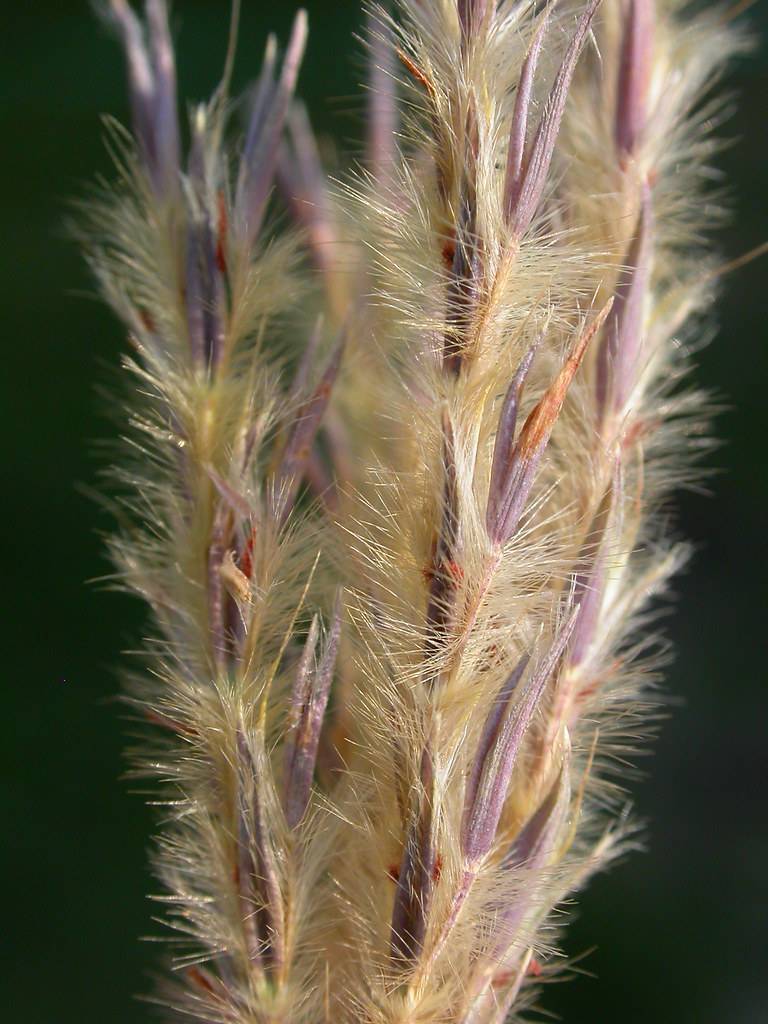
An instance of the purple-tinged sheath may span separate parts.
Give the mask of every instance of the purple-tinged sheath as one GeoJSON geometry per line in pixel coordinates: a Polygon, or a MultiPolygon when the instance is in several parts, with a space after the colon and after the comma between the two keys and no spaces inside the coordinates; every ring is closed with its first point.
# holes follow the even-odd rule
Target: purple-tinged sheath
{"type": "Polygon", "coordinates": [[[251,830],[249,822],[251,807],[249,788],[246,780],[241,778],[251,757],[242,748],[246,742],[238,733],[238,751],[240,759],[238,791],[237,854],[237,870],[238,898],[245,945],[248,958],[251,963],[262,966],[262,951],[257,918],[258,911],[254,883],[254,864],[251,846],[251,830]]]}
{"type": "Polygon", "coordinates": [[[479,280],[479,265],[476,236],[474,195],[465,195],[460,201],[460,211],[454,243],[454,251],[448,286],[447,312],[446,316],[447,324],[443,350],[443,368],[454,377],[458,376],[461,370],[477,299],[479,280]]]}
{"type": "Polygon", "coordinates": [[[339,492],[332,472],[317,449],[313,449],[306,464],[304,476],[309,492],[314,498],[320,500],[329,514],[335,516],[339,510],[339,492]]]}
{"type": "Polygon", "coordinates": [[[134,133],[148,167],[156,169],[157,163],[155,148],[156,133],[153,120],[154,76],[145,44],[142,25],[126,0],[112,0],[108,16],[120,32],[126,59],[129,91],[134,133]]]}
{"type": "Polygon", "coordinates": [[[615,522],[621,515],[623,496],[623,478],[620,460],[616,459],[612,483],[608,488],[593,518],[579,557],[574,589],[574,601],[580,605],[580,611],[569,650],[569,663],[575,667],[582,663],[595,636],[604,593],[612,535],[616,535],[615,522]]]}
{"type": "Polygon", "coordinates": [[[495,0],[457,0],[459,21],[461,31],[462,49],[467,48],[471,42],[481,31],[487,22],[487,15],[495,6],[495,0]]]}
{"type": "Polygon", "coordinates": [[[508,469],[514,455],[515,434],[520,402],[527,377],[538,349],[543,338],[543,334],[538,336],[528,349],[521,361],[503,400],[494,446],[486,514],[487,529],[491,534],[491,525],[497,521],[504,498],[508,482],[508,469]]]}
{"type": "Polygon", "coordinates": [[[273,102],[276,88],[275,75],[277,60],[277,38],[271,33],[267,39],[260,74],[251,96],[249,117],[239,169],[240,177],[244,174],[247,160],[257,160],[256,150],[273,102]]]}
{"type": "Polygon", "coordinates": [[[158,162],[166,185],[170,188],[177,179],[180,162],[180,149],[175,61],[168,20],[168,12],[165,0],[147,0],[146,8],[149,31],[150,54],[154,70],[155,89],[154,94],[154,119],[158,162]]]}
{"type": "Polygon", "coordinates": [[[126,0],[111,0],[106,16],[117,28],[121,36],[126,58],[134,133],[145,169],[156,197],[161,200],[168,199],[178,187],[180,167],[180,155],[175,65],[165,0],[147,0],[148,46],[141,23],[126,0]]]}
{"type": "Polygon", "coordinates": [[[303,818],[309,801],[322,725],[329,697],[340,640],[342,619],[341,596],[337,595],[330,630],[321,659],[315,670],[313,664],[318,635],[318,618],[313,620],[299,663],[292,693],[285,747],[284,805],[288,827],[294,830],[303,818]]]}
{"type": "Polygon", "coordinates": [[[510,223],[514,210],[514,205],[519,196],[522,182],[523,165],[526,142],[528,118],[534,78],[544,36],[549,20],[549,8],[544,14],[540,25],[535,34],[523,64],[517,88],[508,148],[504,192],[504,214],[506,222],[510,223]]]}
{"type": "Polygon", "coordinates": [[[231,524],[231,515],[228,508],[220,504],[214,515],[208,551],[207,578],[208,619],[211,647],[214,664],[218,670],[223,668],[227,654],[224,607],[224,590],[221,571],[227,549],[228,537],[231,524]]]}
{"type": "Polygon", "coordinates": [[[374,10],[369,10],[367,15],[368,65],[368,89],[366,165],[378,186],[386,191],[390,189],[397,161],[397,148],[398,114],[396,88],[395,50],[391,26],[374,10]]]}
{"type": "MultiPolygon", "coordinates": [[[[564,764],[548,793],[539,807],[522,829],[504,860],[503,867],[504,871],[519,870],[533,874],[545,868],[549,865],[570,809],[570,786],[567,768],[564,764]]],[[[514,898],[505,902],[494,922],[494,932],[495,940],[492,957],[503,973],[507,972],[515,956],[523,952],[516,944],[518,930],[535,902],[536,894],[529,883],[514,898]]]]}
{"type": "Polygon", "coordinates": [[[296,16],[278,81],[274,82],[274,43],[268,45],[261,77],[255,97],[239,169],[233,223],[247,249],[251,248],[261,227],[274,178],[280,139],[293,95],[307,39],[307,15],[301,9],[296,16]]]}
{"type": "Polygon", "coordinates": [[[253,516],[253,509],[244,495],[231,484],[226,481],[210,466],[204,466],[205,471],[223,501],[237,519],[246,520],[253,516]]]}
{"type": "Polygon", "coordinates": [[[272,485],[279,523],[283,526],[292,512],[303,473],[324,413],[330,399],[333,386],[339,371],[347,336],[343,334],[333,351],[329,363],[312,395],[299,408],[274,476],[272,485]]]}
{"type": "Polygon", "coordinates": [[[468,780],[461,833],[461,850],[469,870],[474,870],[492,848],[514,768],[528,728],[533,718],[550,677],[556,668],[575,625],[577,609],[561,627],[548,653],[536,668],[531,679],[518,701],[512,700],[527,663],[527,657],[519,663],[501,689],[497,700],[488,717],[468,780]]]}
{"type": "Polygon", "coordinates": [[[420,786],[409,821],[397,883],[392,915],[390,947],[392,961],[401,966],[411,965],[417,960],[423,947],[428,925],[430,908],[437,877],[437,860],[434,832],[434,767],[430,744],[425,743],[420,769],[420,786]]]}
{"type": "Polygon", "coordinates": [[[185,297],[187,316],[187,327],[192,361],[195,366],[206,366],[206,356],[204,292],[203,277],[201,266],[201,249],[204,243],[204,235],[197,224],[190,222],[187,227],[185,263],[185,297]]]}
{"type": "Polygon", "coordinates": [[[280,145],[276,169],[277,183],[290,209],[295,222],[304,232],[310,253],[316,268],[323,274],[330,274],[335,265],[334,251],[338,241],[338,233],[335,225],[322,164],[306,109],[302,103],[295,101],[291,107],[287,120],[287,139],[280,145]]]}
{"type": "Polygon", "coordinates": [[[312,368],[315,361],[323,334],[324,317],[321,313],[316,319],[311,333],[308,340],[301,353],[287,396],[287,400],[291,405],[300,403],[308,388],[312,368]]]}
{"type": "MultiPolygon", "coordinates": [[[[310,699],[315,668],[315,660],[317,644],[320,634],[320,615],[315,614],[310,625],[302,652],[297,665],[289,712],[288,727],[289,734],[299,727],[304,712],[310,699]]],[[[290,763],[290,758],[286,758],[286,763],[290,763]]]]}
{"type": "MultiPolygon", "coordinates": [[[[506,871],[524,871],[532,876],[549,865],[570,809],[570,787],[567,767],[564,763],[557,777],[543,801],[519,833],[501,867],[506,871]]],[[[513,989],[517,992],[521,979],[518,974],[524,969],[525,946],[521,943],[518,931],[526,916],[535,905],[536,893],[531,884],[526,884],[511,900],[507,900],[498,907],[493,927],[494,939],[490,954],[489,972],[473,1006],[476,1010],[487,1002],[490,995],[503,987],[509,978],[513,979],[513,989]],[[517,967],[518,977],[512,973],[517,967]]],[[[467,1019],[473,1021],[484,1018],[472,1015],[467,1019]]]]}
{"type": "MultiPolygon", "coordinates": [[[[614,302],[610,300],[593,319],[583,327],[570,354],[555,380],[527,418],[515,443],[511,444],[511,431],[509,421],[513,420],[511,408],[502,408],[502,425],[497,432],[498,458],[494,455],[486,518],[486,526],[490,540],[499,548],[514,536],[532,488],[541,458],[546,448],[574,376],[580,365],[589,343],[602,326],[614,302]]],[[[515,392],[507,395],[511,406],[515,392]]]]}
{"type": "MultiPolygon", "coordinates": [[[[545,185],[559,130],[572,77],[600,0],[589,0],[557,74],[542,114],[534,139],[520,161],[520,170],[514,179],[506,178],[504,186],[504,206],[506,221],[513,237],[519,239],[524,235],[536,214],[545,185]]],[[[519,144],[520,124],[514,123],[510,140],[516,148],[519,144]]]]}
{"type": "Polygon", "coordinates": [[[284,959],[284,907],[275,853],[270,840],[260,780],[249,744],[242,729],[237,730],[238,774],[238,881],[244,928],[250,960],[263,965],[265,969],[280,969],[284,959]]]}
{"type": "Polygon", "coordinates": [[[500,731],[509,709],[509,705],[529,662],[529,655],[525,654],[520,659],[497,694],[484,725],[471,770],[467,780],[465,792],[465,805],[469,807],[475,803],[485,764],[498,740],[500,731]]]}
{"type": "Polygon", "coordinates": [[[623,16],[623,31],[617,93],[614,133],[616,145],[620,155],[626,157],[634,155],[644,128],[647,114],[647,97],[651,76],[654,36],[654,0],[627,0],[623,16]]]}
{"type": "Polygon", "coordinates": [[[504,868],[525,868],[535,870],[546,865],[553,851],[561,827],[567,814],[570,804],[570,788],[568,771],[564,763],[544,800],[520,831],[504,861],[504,868]]]}
{"type": "MultiPolygon", "coordinates": [[[[459,530],[460,516],[454,434],[449,414],[446,410],[443,415],[442,434],[442,459],[443,479],[441,519],[430,572],[426,619],[427,636],[426,651],[427,658],[440,654],[443,650],[453,614],[456,592],[458,568],[455,559],[459,530]]],[[[428,664],[426,681],[428,686],[434,685],[437,676],[428,664]]]]}
{"type": "Polygon", "coordinates": [[[219,362],[223,346],[223,328],[225,308],[225,286],[217,252],[218,245],[217,232],[213,217],[209,184],[206,178],[204,125],[195,123],[193,127],[188,170],[189,185],[192,193],[187,223],[185,287],[190,345],[194,362],[213,372],[219,362]]]}
{"type": "Polygon", "coordinates": [[[644,309],[652,272],[653,230],[653,216],[650,189],[645,185],[636,230],[628,249],[616,288],[614,305],[606,324],[598,357],[596,389],[597,407],[601,421],[608,412],[621,413],[630,395],[635,382],[643,343],[644,309]]]}
{"type": "Polygon", "coordinates": [[[448,281],[446,328],[443,349],[443,369],[455,376],[460,373],[468,343],[482,274],[479,241],[477,237],[477,208],[476,181],[479,146],[477,117],[474,104],[470,103],[466,118],[464,142],[465,158],[458,204],[459,209],[452,240],[453,252],[448,281]]]}

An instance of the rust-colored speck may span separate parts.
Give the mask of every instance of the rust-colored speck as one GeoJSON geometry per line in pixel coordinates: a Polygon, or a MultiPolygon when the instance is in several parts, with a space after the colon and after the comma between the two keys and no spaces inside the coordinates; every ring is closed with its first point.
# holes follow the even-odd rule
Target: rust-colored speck
{"type": "Polygon", "coordinates": [[[187,972],[187,977],[199,988],[211,994],[215,992],[214,988],[210,981],[202,971],[195,967],[190,967],[187,972]]]}
{"type": "Polygon", "coordinates": [[[156,328],[156,322],[153,316],[145,309],[141,309],[139,312],[140,319],[144,327],[150,332],[154,332],[156,328]]]}
{"type": "Polygon", "coordinates": [[[501,970],[494,975],[491,982],[492,988],[497,989],[503,988],[507,986],[513,978],[515,972],[511,970],[501,970]]]}
{"type": "Polygon", "coordinates": [[[193,736],[196,735],[196,731],[184,724],[170,717],[156,711],[150,708],[145,708],[143,711],[145,718],[152,723],[172,731],[179,735],[193,736]]]}
{"type": "Polygon", "coordinates": [[[543,970],[541,965],[536,959],[532,957],[529,963],[526,973],[534,977],[541,977],[543,970]]]}
{"type": "Polygon", "coordinates": [[[534,457],[539,449],[547,442],[564,403],[569,387],[582,361],[589,343],[601,328],[613,304],[613,299],[610,299],[589,324],[586,325],[579,335],[571,353],[555,379],[545,394],[528,416],[522,429],[518,443],[520,456],[524,460],[534,457]]]}
{"type": "Polygon", "coordinates": [[[463,580],[465,573],[463,568],[457,561],[449,560],[446,564],[447,571],[455,581],[459,581],[463,580]]]}
{"type": "Polygon", "coordinates": [[[253,529],[245,544],[240,560],[239,568],[244,575],[250,580],[253,570],[253,552],[255,540],[255,529],[253,529]]]}
{"type": "Polygon", "coordinates": [[[431,99],[436,99],[436,90],[434,85],[431,80],[427,75],[399,46],[396,50],[396,54],[398,58],[414,79],[426,89],[431,99]]]}

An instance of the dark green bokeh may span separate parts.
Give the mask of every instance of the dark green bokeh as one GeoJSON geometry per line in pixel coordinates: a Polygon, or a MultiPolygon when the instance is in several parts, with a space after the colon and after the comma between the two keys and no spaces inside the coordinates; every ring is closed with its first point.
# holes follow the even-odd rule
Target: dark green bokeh
{"type": "MultiPolygon", "coordinates": [[[[156,948],[136,941],[139,935],[157,932],[145,894],[153,887],[144,866],[151,816],[120,780],[123,725],[114,701],[119,652],[141,635],[142,615],[137,603],[85,584],[107,570],[98,531],[110,525],[77,486],[93,484],[104,459],[98,445],[113,432],[97,387],[110,384],[122,345],[121,331],[92,295],[80,256],[62,229],[68,203],[97,173],[110,171],[97,117],[104,111],[126,116],[120,55],[81,0],[16,4],[4,23],[1,81],[3,230],[0,254],[5,336],[2,384],[5,502],[3,545],[6,691],[11,709],[3,723],[2,778],[6,864],[2,867],[5,1006],[27,1024],[143,1021],[152,1013],[131,997],[146,988],[156,948]]],[[[713,480],[714,497],[683,496],[678,528],[701,547],[692,569],[678,584],[679,603],[669,628],[679,652],[667,688],[685,700],[663,730],[648,778],[635,788],[637,812],[650,820],[647,854],[636,855],[590,887],[566,938],[570,954],[597,947],[580,965],[596,975],[548,990],[543,1002],[572,1022],[614,1021],[618,1024],[753,1024],[768,1017],[766,950],[768,835],[766,827],[765,563],[765,303],[767,262],[748,266],[727,280],[716,342],[701,354],[699,378],[727,397],[731,408],[718,421],[727,445],[712,462],[727,471],[713,480]]],[[[357,2],[310,1],[311,43],[301,85],[317,125],[351,151],[359,135],[361,58],[351,39],[360,22],[357,2]]],[[[766,117],[768,62],[764,50],[738,64],[730,79],[742,99],[727,130],[739,140],[719,161],[737,198],[734,224],[722,239],[728,257],[768,239],[766,117]]],[[[183,96],[202,98],[215,82],[226,41],[226,0],[177,0],[176,10],[183,96]]],[[[237,85],[256,72],[266,31],[276,29],[285,38],[293,4],[245,1],[237,85]]],[[[768,31],[765,6],[752,15],[768,31]]]]}

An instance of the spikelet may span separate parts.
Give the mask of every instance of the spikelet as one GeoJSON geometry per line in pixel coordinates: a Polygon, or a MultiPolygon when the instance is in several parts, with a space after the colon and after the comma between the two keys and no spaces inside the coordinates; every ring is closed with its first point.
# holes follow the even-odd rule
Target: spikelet
{"type": "Polygon", "coordinates": [[[124,0],[111,0],[102,13],[123,40],[134,132],[112,131],[121,179],[92,206],[88,255],[102,290],[129,330],[134,390],[127,451],[115,476],[123,527],[112,548],[121,581],[149,603],[154,632],[128,698],[152,732],[143,769],[163,782],[168,809],[155,857],[169,923],[175,931],[173,982],[156,997],[172,1015],[224,1023],[502,1024],[530,1006],[539,976],[556,970],[556,907],[631,844],[622,765],[653,710],[652,690],[667,649],[653,629],[654,601],[688,553],[661,528],[659,508],[704,443],[701,396],[683,391],[685,336],[696,341],[714,282],[700,225],[717,103],[706,92],[743,40],[717,9],[694,16],[676,0],[554,0],[400,0],[396,10],[367,9],[370,57],[367,165],[341,192],[326,181],[306,113],[293,97],[308,30],[300,12],[282,58],[271,38],[250,102],[244,137],[231,151],[226,144],[232,45],[221,84],[210,103],[192,110],[189,153],[183,157],[167,9],[164,0],[148,0],[143,22],[124,0]],[[300,232],[276,238],[268,203],[277,184],[300,232]],[[315,274],[302,274],[299,239],[315,274]],[[298,296],[318,321],[295,314],[298,296]]]}
{"type": "Polygon", "coordinates": [[[666,649],[649,625],[652,603],[688,552],[663,534],[654,514],[672,486],[687,478],[680,449],[702,447],[701,397],[680,393],[681,359],[676,341],[690,313],[706,308],[713,282],[702,275],[691,198],[703,190],[712,109],[701,95],[741,41],[716,14],[680,15],[678,5],[644,2],[562,5],[468,3],[401,3],[396,21],[380,9],[378,41],[391,33],[403,104],[398,150],[350,189],[356,219],[366,225],[374,287],[372,346],[389,364],[355,410],[355,423],[373,416],[386,439],[360,488],[349,590],[359,595],[353,617],[365,645],[367,669],[350,721],[357,774],[344,814],[359,824],[338,857],[345,955],[337,959],[340,1016],[377,1021],[498,1021],[526,1006],[538,973],[553,971],[551,909],[626,845],[623,786],[610,761],[627,757],[652,707],[650,693],[666,649]]]}
{"type": "Polygon", "coordinates": [[[306,17],[299,13],[281,61],[271,38],[250,104],[247,131],[234,157],[224,146],[228,72],[211,102],[192,111],[189,154],[182,157],[176,108],[174,61],[165,3],[149,0],[144,24],[121,0],[114,0],[103,15],[121,36],[127,59],[134,127],[133,144],[120,129],[112,133],[121,168],[120,187],[95,205],[89,255],[103,290],[129,329],[133,352],[125,362],[137,385],[130,435],[133,455],[118,471],[126,525],[112,547],[122,580],[150,604],[155,630],[145,671],[132,684],[131,697],[138,716],[158,726],[146,768],[167,783],[168,814],[156,857],[170,924],[179,936],[173,986],[158,999],[203,1021],[314,1019],[307,997],[316,970],[305,948],[322,858],[322,830],[309,797],[321,729],[338,653],[342,606],[331,613],[327,566],[322,565],[322,525],[310,509],[296,510],[300,489],[340,364],[343,344],[337,337],[329,354],[320,335],[311,340],[291,382],[284,383],[295,353],[280,354],[291,308],[302,293],[294,242],[272,238],[265,214],[306,37],[306,17]]]}

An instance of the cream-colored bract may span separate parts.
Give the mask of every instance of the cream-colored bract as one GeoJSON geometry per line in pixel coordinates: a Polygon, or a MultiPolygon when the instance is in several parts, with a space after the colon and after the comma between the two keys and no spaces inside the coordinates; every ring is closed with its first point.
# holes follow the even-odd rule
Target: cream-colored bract
{"type": "Polygon", "coordinates": [[[715,282],[701,211],[717,209],[707,170],[720,103],[708,90],[744,40],[721,7],[694,14],[676,0],[400,0],[395,11],[369,8],[370,98],[365,166],[339,183],[324,176],[305,111],[293,97],[308,30],[299,13],[283,57],[270,39],[241,140],[226,144],[230,65],[211,103],[192,111],[189,155],[181,154],[173,49],[165,0],[148,0],[143,22],[124,0],[110,0],[103,13],[122,39],[127,61],[134,133],[111,132],[120,176],[91,207],[88,253],[102,290],[131,333],[126,441],[113,477],[120,528],[111,546],[120,581],[148,603],[153,625],[128,690],[143,736],[137,763],[162,785],[163,814],[155,861],[174,944],[167,986],[156,996],[170,1013],[219,1024],[497,1024],[523,1015],[544,979],[559,969],[557,907],[632,843],[622,772],[661,698],[653,690],[667,650],[654,628],[654,602],[688,552],[667,534],[660,511],[705,442],[704,399],[684,382],[715,282]],[[280,233],[268,206],[275,184],[296,228],[280,233]]]}

